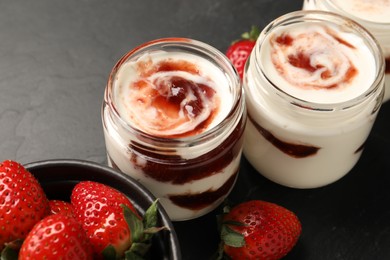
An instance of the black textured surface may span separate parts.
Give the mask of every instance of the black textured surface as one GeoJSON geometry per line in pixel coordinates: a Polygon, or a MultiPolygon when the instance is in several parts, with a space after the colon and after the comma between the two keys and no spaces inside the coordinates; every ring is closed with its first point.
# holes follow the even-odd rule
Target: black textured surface
{"type": "MultiPolygon", "coordinates": [[[[0,160],[12,159],[25,163],[49,159],[81,159],[106,164],[106,157],[100,115],[100,110],[105,86],[109,72],[118,59],[126,52],[140,44],[153,39],[172,36],[189,37],[206,42],[223,51],[227,48],[231,41],[255,24],[262,27],[275,18],[287,12],[300,9],[303,1],[295,0],[211,0],[186,1],[174,0],[117,0],[113,1],[101,0],[40,0],[30,1],[14,0],[0,2],[0,160]]],[[[335,183],[319,189],[299,190],[282,187],[263,178],[243,159],[239,179],[230,197],[233,204],[250,199],[263,199],[280,204],[294,211],[302,221],[303,233],[297,245],[285,259],[390,259],[390,154],[388,148],[390,144],[390,104],[384,104],[361,159],[356,166],[346,177],[335,183]]],[[[175,223],[182,249],[183,259],[207,259],[216,249],[218,240],[215,219],[218,210],[196,220],[175,223]]]]}

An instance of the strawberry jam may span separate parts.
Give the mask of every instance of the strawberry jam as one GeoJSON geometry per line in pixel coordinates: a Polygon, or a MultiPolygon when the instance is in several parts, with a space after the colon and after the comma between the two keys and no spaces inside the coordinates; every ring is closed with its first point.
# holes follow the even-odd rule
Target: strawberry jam
{"type": "Polygon", "coordinates": [[[332,55],[333,48],[338,48],[341,44],[347,49],[356,49],[353,45],[346,40],[337,35],[335,31],[329,28],[323,27],[323,33],[316,32],[310,32],[299,34],[294,36],[284,33],[271,40],[271,45],[274,49],[272,53],[272,60],[279,73],[290,83],[297,87],[306,88],[324,89],[340,88],[350,83],[354,79],[358,72],[352,61],[348,57],[337,54],[331,58],[323,59],[328,55],[332,55]],[[302,71],[302,75],[295,75],[291,78],[291,71],[302,71]],[[306,77],[311,80],[299,82],[299,77],[306,77]],[[337,75],[340,69],[343,75],[337,75]],[[330,36],[332,41],[326,43],[330,36]],[[322,34],[327,33],[327,38],[322,34]],[[279,57],[285,57],[285,60],[279,57]]]}
{"type": "MultiPolygon", "coordinates": [[[[136,96],[137,100],[129,105],[134,106],[138,106],[142,109],[155,111],[152,118],[145,118],[145,115],[140,115],[148,121],[146,125],[143,120],[139,120],[140,128],[159,136],[182,137],[195,135],[204,131],[212,122],[215,115],[219,109],[219,98],[216,94],[216,90],[206,84],[202,80],[197,82],[193,80],[184,78],[186,75],[190,77],[199,78],[199,69],[195,64],[182,60],[173,61],[168,59],[160,61],[156,64],[151,65],[149,60],[137,63],[137,70],[141,78],[129,86],[132,90],[131,94],[136,96]],[[191,126],[179,131],[174,130],[184,125],[191,126]]],[[[138,115],[132,115],[133,119],[138,115]]]]}
{"type": "Polygon", "coordinates": [[[311,156],[313,156],[317,153],[320,148],[315,146],[310,145],[306,145],[284,141],[277,137],[254,121],[252,117],[248,113],[248,118],[262,136],[274,146],[281,151],[289,156],[293,157],[294,158],[303,158],[311,156]]]}

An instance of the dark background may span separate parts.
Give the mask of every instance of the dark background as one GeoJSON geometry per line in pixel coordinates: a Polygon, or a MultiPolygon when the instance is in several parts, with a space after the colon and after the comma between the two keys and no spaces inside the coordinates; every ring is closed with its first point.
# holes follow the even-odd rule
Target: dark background
{"type": "MultiPolygon", "coordinates": [[[[41,0],[29,1],[0,1],[0,160],[11,159],[24,163],[52,159],[81,159],[106,164],[106,157],[100,113],[105,85],[111,68],[124,53],[144,42],[163,37],[187,37],[203,41],[222,51],[252,25],[263,27],[278,16],[288,12],[301,9],[302,0],[199,0],[195,1],[165,0],[116,0],[112,1],[68,0],[41,0]]],[[[390,259],[390,175],[390,159],[388,148],[390,141],[389,125],[390,104],[384,104],[381,110],[362,157],[354,169],[340,181],[322,188],[302,190],[286,188],[268,181],[260,175],[243,159],[239,179],[229,198],[232,204],[251,199],[262,199],[280,204],[295,212],[302,222],[303,232],[297,245],[285,259],[390,259]]],[[[182,249],[183,259],[207,259],[216,249],[218,241],[215,218],[219,209],[196,220],[175,223],[182,249]]]]}

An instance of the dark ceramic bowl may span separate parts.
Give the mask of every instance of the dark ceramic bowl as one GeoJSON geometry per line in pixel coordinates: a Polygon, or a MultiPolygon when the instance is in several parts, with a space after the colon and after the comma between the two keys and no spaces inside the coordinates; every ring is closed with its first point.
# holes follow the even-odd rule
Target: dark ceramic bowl
{"type": "MultiPolygon", "coordinates": [[[[133,203],[138,212],[143,214],[155,199],[155,198],[147,189],[132,178],[106,166],[91,162],[78,160],[49,160],[45,161],[34,162],[24,165],[32,174],[34,174],[43,187],[49,199],[59,199],[69,201],[71,192],[75,184],[84,180],[89,180],[99,182],[111,186],[124,193],[133,203]]],[[[156,259],[177,260],[181,259],[180,247],[178,241],[173,225],[164,209],[159,205],[159,225],[166,226],[170,229],[158,233],[153,239],[151,251],[151,259],[156,259]]]]}

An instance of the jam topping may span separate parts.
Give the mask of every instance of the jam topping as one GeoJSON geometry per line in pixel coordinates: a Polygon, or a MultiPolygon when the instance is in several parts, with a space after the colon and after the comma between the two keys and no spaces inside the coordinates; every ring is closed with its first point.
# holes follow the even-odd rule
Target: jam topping
{"type": "Polygon", "coordinates": [[[365,146],[365,142],[364,142],[357,148],[359,149],[356,149],[354,153],[356,154],[362,152],[363,151],[365,146]]]}
{"type": "Polygon", "coordinates": [[[352,44],[338,36],[336,32],[327,27],[318,26],[314,28],[292,34],[288,32],[284,32],[279,35],[273,35],[271,39],[271,58],[274,65],[280,75],[292,85],[299,88],[308,89],[331,89],[344,87],[354,79],[358,72],[349,56],[349,52],[355,48],[352,44]]]}
{"type": "MultiPolygon", "coordinates": [[[[168,198],[175,204],[180,207],[186,208],[194,210],[199,210],[204,208],[212,204],[230,191],[233,186],[238,175],[238,168],[232,175],[222,186],[217,189],[213,190],[211,189],[204,192],[198,193],[173,194],[168,194],[168,198]]],[[[113,168],[120,170],[120,169],[110,156],[109,160],[113,168]]]]}
{"type": "Polygon", "coordinates": [[[220,105],[220,98],[216,90],[215,82],[201,74],[200,70],[196,64],[182,60],[167,59],[156,62],[147,59],[136,63],[136,71],[139,77],[134,81],[130,82],[128,89],[128,93],[123,95],[123,102],[126,106],[126,110],[132,123],[142,130],[150,134],[163,137],[183,137],[195,135],[205,131],[210,125],[219,111],[220,105]]]}
{"type": "Polygon", "coordinates": [[[201,193],[174,194],[169,194],[168,196],[171,201],[178,206],[181,207],[193,210],[200,210],[212,204],[219,199],[228,193],[232,188],[237,178],[238,174],[238,169],[221,187],[215,190],[211,190],[211,189],[201,193]]]}
{"type": "Polygon", "coordinates": [[[131,142],[128,149],[132,151],[130,159],[135,168],[142,170],[145,175],[159,182],[169,182],[177,185],[189,183],[220,173],[239,155],[242,148],[244,127],[246,120],[246,116],[240,120],[240,121],[231,134],[218,146],[214,149],[198,157],[190,159],[185,159],[177,154],[156,154],[151,151],[149,152],[138,143],[131,142]],[[158,158],[158,160],[151,160],[147,158],[158,158]],[[139,160],[140,156],[144,160],[139,160]]]}
{"type": "Polygon", "coordinates": [[[294,158],[303,158],[311,156],[313,156],[317,153],[320,148],[315,146],[295,143],[287,142],[278,138],[269,131],[264,128],[260,125],[253,119],[249,113],[248,114],[248,118],[262,136],[275,147],[284,153],[294,158]]]}

